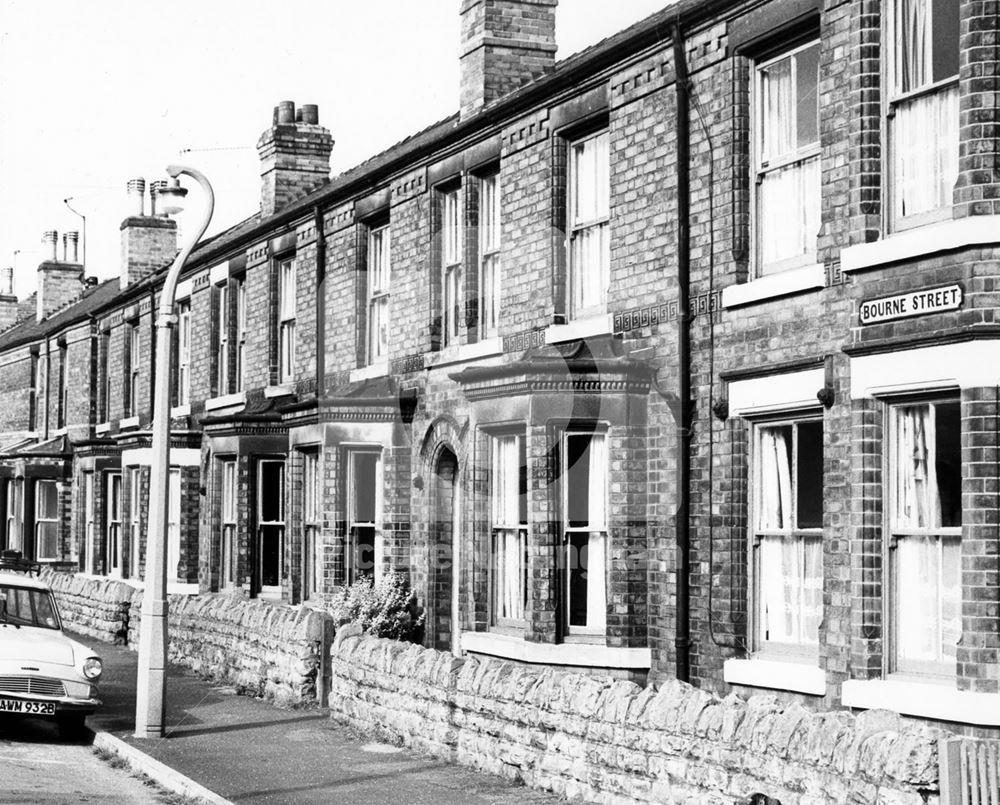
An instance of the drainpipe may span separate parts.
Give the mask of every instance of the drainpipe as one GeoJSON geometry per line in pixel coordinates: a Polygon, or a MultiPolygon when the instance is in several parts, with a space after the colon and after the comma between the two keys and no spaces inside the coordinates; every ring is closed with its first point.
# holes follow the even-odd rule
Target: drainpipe
{"type": "Polygon", "coordinates": [[[692,418],[689,283],[690,277],[689,228],[690,191],[689,184],[689,79],[679,21],[674,21],[672,33],[675,70],[677,167],[677,248],[678,310],[677,326],[679,422],[677,430],[679,445],[677,472],[678,506],[676,516],[676,626],[675,639],[676,679],[689,682],[690,638],[689,578],[690,572],[690,463],[692,418]]]}
{"type": "Polygon", "coordinates": [[[316,396],[318,401],[325,393],[325,336],[326,322],[325,309],[326,248],[322,208],[318,204],[314,210],[314,224],[316,232],[316,294],[315,299],[316,309],[315,313],[316,321],[316,396]]]}

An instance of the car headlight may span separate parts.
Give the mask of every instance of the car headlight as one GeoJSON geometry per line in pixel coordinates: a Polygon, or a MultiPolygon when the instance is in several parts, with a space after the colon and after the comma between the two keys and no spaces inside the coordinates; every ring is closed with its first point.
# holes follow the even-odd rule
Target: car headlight
{"type": "Polygon", "coordinates": [[[103,668],[101,660],[96,657],[90,657],[85,660],[83,666],[83,672],[84,676],[91,680],[95,680],[101,675],[103,668]]]}

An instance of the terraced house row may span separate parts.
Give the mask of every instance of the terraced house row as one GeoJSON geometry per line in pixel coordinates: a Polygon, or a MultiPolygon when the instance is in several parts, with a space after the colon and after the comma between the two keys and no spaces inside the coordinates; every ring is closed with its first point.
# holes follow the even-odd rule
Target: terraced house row
{"type": "MultiPolygon", "coordinates": [[[[332,140],[315,107],[281,103],[260,140],[261,212],[198,247],[178,290],[173,386],[169,566],[173,592],[228,592],[314,606],[359,576],[402,570],[425,608],[427,645],[643,680],[677,676],[718,692],[769,689],[818,707],[882,707],[967,729],[1000,727],[1000,410],[1000,207],[997,4],[980,0],[705,0],[681,2],[569,59],[554,63],[554,0],[465,0],[461,5],[461,110],[353,169],[329,179],[332,140]]],[[[41,265],[34,309],[0,295],[0,317],[18,321],[0,334],[4,544],[69,571],[142,580],[149,453],[152,309],[176,242],[176,225],[147,206],[134,182],[135,214],[123,221],[120,278],[89,284],[71,248],[41,265]]]]}

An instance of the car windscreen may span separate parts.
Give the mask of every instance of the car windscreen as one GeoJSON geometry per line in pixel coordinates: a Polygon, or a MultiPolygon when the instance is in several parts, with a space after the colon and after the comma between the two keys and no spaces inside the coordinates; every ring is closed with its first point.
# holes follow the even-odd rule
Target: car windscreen
{"type": "Polygon", "coordinates": [[[59,630],[59,623],[51,595],[47,590],[28,588],[9,585],[0,585],[0,624],[20,625],[59,630]]]}

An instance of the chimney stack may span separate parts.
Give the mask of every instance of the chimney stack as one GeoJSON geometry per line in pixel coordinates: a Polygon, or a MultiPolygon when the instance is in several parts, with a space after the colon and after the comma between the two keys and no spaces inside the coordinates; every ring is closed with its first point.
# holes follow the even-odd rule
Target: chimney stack
{"type": "Polygon", "coordinates": [[[141,177],[127,181],[127,190],[131,211],[121,224],[121,251],[120,288],[123,289],[143,279],[171,262],[177,253],[177,223],[167,217],[155,215],[155,193],[162,182],[151,182],[150,187],[153,198],[150,214],[145,215],[144,198],[146,183],[141,177]]]}
{"type": "Polygon", "coordinates": [[[555,62],[555,11],[558,0],[463,0],[460,11],[461,21],[460,56],[460,106],[463,119],[475,114],[484,107],[551,70],[555,62]]]}
{"type": "Polygon", "coordinates": [[[261,211],[264,216],[269,216],[328,181],[330,170],[330,156],[334,142],[328,130],[319,124],[318,106],[310,104],[304,105],[297,110],[293,101],[282,101],[273,110],[272,126],[262,134],[257,144],[261,165],[261,211]]]}
{"type": "Polygon", "coordinates": [[[13,279],[14,271],[13,267],[7,267],[0,271],[0,331],[5,330],[17,322],[18,316],[18,301],[13,290],[13,279]]]}
{"type": "MultiPolygon", "coordinates": [[[[75,262],[75,238],[77,233],[66,233],[74,235],[73,262],[59,261],[57,256],[58,232],[54,230],[44,232],[42,240],[47,248],[49,259],[44,260],[38,267],[38,289],[36,297],[36,321],[42,321],[56,311],[79,298],[84,289],[83,278],[83,266],[75,262]]],[[[69,243],[68,239],[64,237],[64,244],[69,243]]]]}

